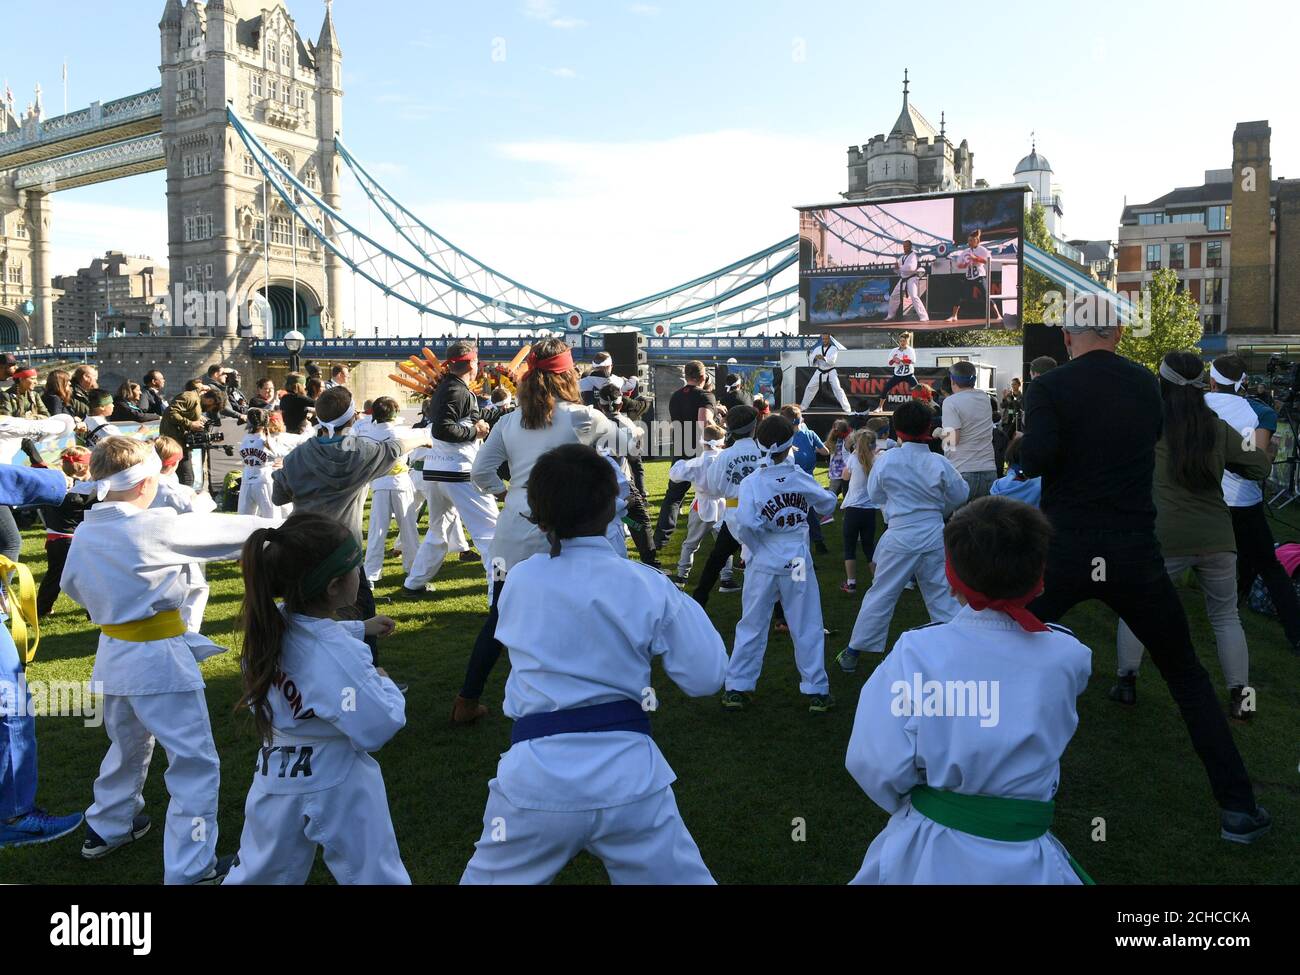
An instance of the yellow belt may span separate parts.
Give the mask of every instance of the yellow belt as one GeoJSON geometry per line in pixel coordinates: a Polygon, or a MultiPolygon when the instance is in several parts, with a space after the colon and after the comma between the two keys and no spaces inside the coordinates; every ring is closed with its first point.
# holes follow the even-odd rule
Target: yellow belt
{"type": "Polygon", "coordinates": [[[398,476],[408,472],[409,468],[404,462],[397,462],[388,473],[389,476],[398,476]]]}
{"type": "Polygon", "coordinates": [[[25,664],[34,661],[40,637],[39,623],[36,605],[36,587],[29,568],[0,555],[0,577],[4,577],[6,610],[10,620],[10,631],[17,650],[25,664]]]}
{"type": "Polygon", "coordinates": [[[726,507],[731,508],[738,508],[738,499],[734,499],[728,498],[726,501],[726,507]]]}
{"type": "Polygon", "coordinates": [[[186,632],[186,627],[178,610],[168,610],[146,619],[120,624],[105,624],[100,627],[103,634],[116,639],[133,642],[146,642],[183,636],[186,632]]]}

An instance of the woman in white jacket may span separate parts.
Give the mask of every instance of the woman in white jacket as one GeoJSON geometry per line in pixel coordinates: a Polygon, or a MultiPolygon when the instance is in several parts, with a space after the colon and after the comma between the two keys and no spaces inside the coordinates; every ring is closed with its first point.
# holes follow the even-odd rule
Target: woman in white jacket
{"type": "Polygon", "coordinates": [[[464,685],[453,706],[453,723],[470,724],[488,712],[478,701],[487,678],[503,648],[496,639],[497,603],[510,568],[532,555],[550,550],[544,534],[531,522],[527,499],[528,476],[536,459],[549,450],[570,442],[594,446],[611,438],[614,432],[609,420],[596,409],[582,405],[571,349],[562,340],[550,338],[536,342],[527,360],[529,369],[518,387],[519,409],[499,419],[474,459],[470,479],[479,490],[506,499],[489,552],[493,589],[491,610],[472,651],[464,685]],[[503,463],[508,465],[510,479],[508,484],[497,474],[503,463]]]}

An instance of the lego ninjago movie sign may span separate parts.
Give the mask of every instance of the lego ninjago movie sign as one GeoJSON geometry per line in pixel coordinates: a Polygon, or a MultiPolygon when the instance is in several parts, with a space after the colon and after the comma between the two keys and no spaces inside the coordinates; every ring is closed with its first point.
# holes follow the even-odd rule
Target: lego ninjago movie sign
{"type": "MultiPolygon", "coordinates": [[[[909,375],[898,375],[893,366],[874,367],[837,367],[835,371],[854,411],[882,409],[890,411],[913,398],[913,391],[920,384],[937,390],[948,372],[947,367],[915,367],[909,375]]],[[[816,411],[842,411],[827,382],[823,384],[809,409],[816,411]]],[[[801,402],[808,383],[815,380],[816,370],[810,367],[796,367],[796,402],[801,402]]]]}

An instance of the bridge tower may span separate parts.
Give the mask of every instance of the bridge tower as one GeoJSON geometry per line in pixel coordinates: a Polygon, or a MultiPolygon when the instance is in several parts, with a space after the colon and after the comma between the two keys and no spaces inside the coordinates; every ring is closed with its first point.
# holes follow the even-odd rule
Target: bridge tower
{"type": "MultiPolygon", "coordinates": [[[[266,298],[277,335],[296,327],[309,337],[336,337],[342,328],[342,266],[293,216],[262,176],[225,118],[227,105],[279,160],[331,207],[340,206],[339,175],[333,136],[342,129],[342,58],[328,0],[323,25],[316,43],[303,39],[284,4],[268,0],[167,0],[160,23],[161,47],[162,132],[166,158],[170,274],[174,289],[183,282],[185,291],[225,295],[225,302],[207,304],[219,314],[216,330],[229,336],[255,336],[263,332],[260,295],[266,298]],[[241,318],[252,327],[241,331],[241,318]]],[[[173,307],[173,327],[184,324],[173,307]]]]}

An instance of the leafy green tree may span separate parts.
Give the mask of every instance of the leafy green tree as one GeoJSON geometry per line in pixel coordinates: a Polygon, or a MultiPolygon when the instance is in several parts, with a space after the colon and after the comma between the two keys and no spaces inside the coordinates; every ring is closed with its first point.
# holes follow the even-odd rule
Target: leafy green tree
{"type": "MultiPolygon", "coordinates": [[[[1025,280],[1021,292],[1022,323],[1043,324],[1044,318],[1045,294],[1057,286],[1039,272],[1026,268],[1025,280]]],[[[1025,222],[1025,241],[1050,254],[1055,255],[1055,245],[1047,226],[1044,206],[1035,201],[1026,215],[1025,222]]]]}
{"type": "Polygon", "coordinates": [[[1174,270],[1166,268],[1156,271],[1148,287],[1142,294],[1135,309],[1135,315],[1126,325],[1125,333],[1118,348],[1119,353],[1155,371],[1166,354],[1173,351],[1183,351],[1195,348],[1203,333],[1197,302],[1187,290],[1179,290],[1179,278],[1174,270]]]}

